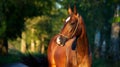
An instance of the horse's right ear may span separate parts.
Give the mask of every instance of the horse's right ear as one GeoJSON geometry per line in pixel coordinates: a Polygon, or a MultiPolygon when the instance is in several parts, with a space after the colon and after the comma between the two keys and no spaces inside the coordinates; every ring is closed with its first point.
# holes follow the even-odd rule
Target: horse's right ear
{"type": "Polygon", "coordinates": [[[73,13],[71,7],[69,6],[68,10],[68,14],[71,15],[73,13]]]}

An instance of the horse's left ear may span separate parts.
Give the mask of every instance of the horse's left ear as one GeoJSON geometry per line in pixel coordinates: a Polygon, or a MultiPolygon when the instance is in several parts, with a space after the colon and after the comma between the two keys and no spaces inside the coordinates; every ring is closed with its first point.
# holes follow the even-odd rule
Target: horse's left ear
{"type": "Polygon", "coordinates": [[[77,17],[79,17],[79,13],[77,13],[77,17]]]}
{"type": "Polygon", "coordinates": [[[68,13],[70,15],[73,13],[71,8],[69,4],[68,13]]]}
{"type": "Polygon", "coordinates": [[[74,14],[78,15],[77,14],[77,12],[76,5],[74,5],[74,14]]]}

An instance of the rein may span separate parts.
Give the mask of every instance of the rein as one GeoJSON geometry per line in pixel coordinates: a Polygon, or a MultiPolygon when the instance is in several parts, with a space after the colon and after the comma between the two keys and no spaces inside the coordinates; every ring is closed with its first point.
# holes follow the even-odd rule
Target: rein
{"type": "Polygon", "coordinates": [[[68,39],[72,38],[75,33],[77,30],[79,23],[79,18],[78,21],[74,31],[72,35],[71,36],[71,37],[66,36],[60,33],[58,34],[68,39]]]}

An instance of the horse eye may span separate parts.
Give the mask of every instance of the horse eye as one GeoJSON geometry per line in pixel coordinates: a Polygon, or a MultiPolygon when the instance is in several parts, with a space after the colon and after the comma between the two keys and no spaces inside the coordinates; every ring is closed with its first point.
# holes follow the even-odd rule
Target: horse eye
{"type": "Polygon", "coordinates": [[[69,24],[74,25],[76,23],[73,21],[69,24]]]}

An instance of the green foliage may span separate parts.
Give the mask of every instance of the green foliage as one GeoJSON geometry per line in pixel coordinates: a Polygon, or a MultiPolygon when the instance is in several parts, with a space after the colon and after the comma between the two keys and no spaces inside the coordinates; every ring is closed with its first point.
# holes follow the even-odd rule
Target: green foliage
{"type": "Polygon", "coordinates": [[[94,57],[92,67],[119,67],[120,65],[120,61],[114,62],[113,61],[112,59],[111,61],[109,57],[109,59],[105,58],[102,58],[96,59],[94,57]]]}
{"type": "Polygon", "coordinates": [[[6,26],[5,21],[2,21],[0,24],[0,38],[2,38],[6,35],[5,34],[4,32],[6,31],[6,26]]]}
{"type": "MultiPolygon", "coordinates": [[[[13,39],[19,37],[17,36],[21,36],[21,32],[22,32],[25,26],[24,25],[24,18],[29,17],[31,17],[41,15],[50,14],[50,11],[52,7],[53,3],[52,1],[47,1],[31,0],[19,0],[21,1],[15,0],[4,0],[4,1],[2,0],[0,3],[1,3],[0,5],[1,9],[0,7],[1,11],[0,12],[2,14],[0,14],[2,18],[1,18],[0,22],[3,24],[4,22],[4,25],[1,25],[7,28],[6,29],[2,28],[0,29],[5,31],[1,31],[1,34],[3,33],[6,35],[3,37],[6,37],[10,39],[13,39]],[[44,5],[44,9],[43,7],[44,5]]],[[[0,35],[2,36],[4,35],[2,35],[0,35]]]]}
{"type": "Polygon", "coordinates": [[[43,37],[48,38],[49,37],[49,33],[52,33],[52,26],[50,21],[50,17],[46,16],[39,16],[35,17],[27,19],[25,25],[26,23],[26,31],[25,29],[26,33],[26,40],[29,45],[31,40],[31,39],[38,40],[40,40],[42,36],[43,37]],[[31,33],[31,34],[30,35],[30,33],[31,33]]]}
{"type": "Polygon", "coordinates": [[[62,19],[65,18],[66,12],[66,10],[61,9],[63,10],[55,9],[55,8],[54,6],[53,10],[52,10],[50,15],[37,16],[32,18],[26,18],[25,24],[26,26],[25,33],[26,31],[26,39],[28,46],[30,44],[31,40],[32,39],[36,40],[34,41],[39,40],[40,41],[40,45],[44,44],[46,49],[47,47],[47,46],[51,38],[56,34],[58,34],[61,28],[61,26],[63,23],[62,19]],[[32,31],[33,29],[33,33],[32,31]]]}
{"type": "Polygon", "coordinates": [[[111,22],[113,23],[120,22],[120,17],[114,17],[111,22]]]}
{"type": "Polygon", "coordinates": [[[97,59],[93,61],[93,67],[108,67],[108,66],[105,59],[97,59]]]}

